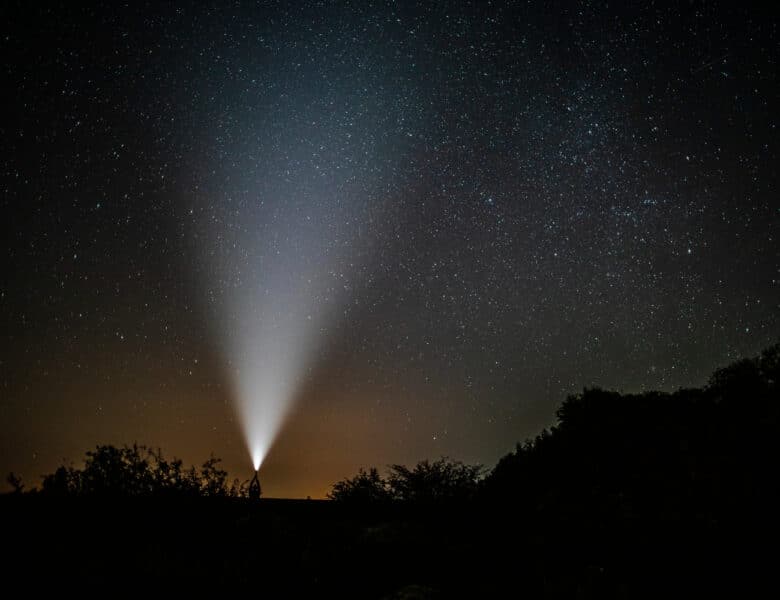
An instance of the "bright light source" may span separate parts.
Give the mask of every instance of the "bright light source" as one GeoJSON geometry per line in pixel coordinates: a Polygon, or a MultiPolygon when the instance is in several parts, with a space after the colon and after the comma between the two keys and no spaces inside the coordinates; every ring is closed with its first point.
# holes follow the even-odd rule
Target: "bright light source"
{"type": "Polygon", "coordinates": [[[332,270],[325,267],[326,260],[311,258],[323,255],[310,249],[305,256],[291,254],[273,255],[272,260],[262,260],[256,271],[249,269],[242,270],[242,285],[231,290],[232,295],[221,308],[224,348],[230,367],[236,412],[243,430],[249,455],[256,470],[261,466],[288,416],[316,354],[323,341],[323,331],[334,325],[336,298],[341,299],[327,287],[332,285],[332,270]]]}
{"type": "Polygon", "coordinates": [[[236,406],[254,468],[259,469],[269,451],[291,408],[304,371],[308,362],[309,333],[294,324],[295,307],[291,306],[288,315],[277,313],[271,321],[271,325],[266,325],[267,321],[259,320],[252,326],[245,327],[235,348],[233,362],[238,365],[235,374],[234,386],[236,406]],[[272,323],[280,324],[273,328],[272,323]]]}
{"type": "MultiPolygon", "coordinates": [[[[230,284],[223,286],[224,294],[209,294],[209,306],[216,318],[213,322],[230,375],[235,408],[245,436],[249,456],[256,470],[262,465],[287,417],[328,331],[332,331],[345,311],[339,309],[350,288],[350,275],[364,258],[352,256],[355,247],[348,243],[355,233],[349,230],[354,206],[344,202],[341,193],[325,191],[314,200],[308,186],[299,187],[293,183],[318,174],[299,173],[296,177],[275,181],[285,193],[261,197],[262,201],[244,206],[237,222],[227,229],[214,222],[214,244],[208,247],[206,259],[211,265],[209,276],[230,284]]],[[[204,286],[213,290],[213,280],[204,280],[204,286]]],[[[246,180],[241,186],[251,187],[254,183],[246,180]]],[[[263,184],[273,189],[273,179],[263,184]]]]}

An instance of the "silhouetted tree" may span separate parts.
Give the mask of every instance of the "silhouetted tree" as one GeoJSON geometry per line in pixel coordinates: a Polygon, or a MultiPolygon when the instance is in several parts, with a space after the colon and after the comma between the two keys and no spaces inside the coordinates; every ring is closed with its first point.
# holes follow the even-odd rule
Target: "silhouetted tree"
{"type": "Polygon", "coordinates": [[[780,344],[765,350],[759,358],[742,360],[715,372],[705,389],[682,389],[673,393],[624,394],[592,388],[568,397],[557,411],[558,423],[500,460],[485,481],[484,491],[486,498],[523,503],[524,510],[549,510],[558,515],[587,512],[591,520],[599,514],[611,519],[624,515],[645,519],[676,519],[695,514],[699,520],[719,520],[726,506],[746,506],[751,502],[760,502],[774,494],[775,479],[767,476],[780,449],[778,441],[778,371],[780,344]]]}
{"type": "Polygon", "coordinates": [[[339,481],[332,486],[332,490],[328,493],[328,497],[333,500],[352,503],[368,503],[385,502],[391,499],[392,495],[386,480],[382,478],[376,468],[372,468],[367,472],[361,468],[355,477],[339,481]]]}
{"type": "Polygon", "coordinates": [[[119,448],[109,445],[100,445],[87,453],[83,469],[61,466],[54,473],[44,476],[42,489],[44,493],[66,495],[141,496],[168,494],[203,496],[220,496],[241,495],[241,487],[235,483],[231,487],[227,486],[227,472],[219,467],[220,459],[212,455],[198,471],[195,467],[185,468],[181,459],[166,460],[160,451],[136,444],[119,448]]]}
{"type": "Polygon", "coordinates": [[[219,466],[221,459],[216,457],[212,454],[207,461],[203,463],[200,472],[200,482],[199,489],[202,494],[208,496],[227,496],[230,490],[227,485],[227,472],[219,466]]]}
{"type": "Polygon", "coordinates": [[[248,481],[241,482],[238,478],[234,478],[234,479],[231,485],[228,489],[227,496],[232,497],[240,497],[244,498],[248,496],[248,481]]]}
{"type": "Polygon", "coordinates": [[[81,493],[81,472],[71,467],[67,467],[63,465],[57,468],[54,472],[43,477],[42,487],[42,491],[47,494],[54,495],[75,495],[81,493]]]}
{"type": "Polygon", "coordinates": [[[390,466],[387,478],[383,478],[375,467],[366,472],[361,468],[355,477],[336,482],[327,497],[336,500],[354,502],[381,502],[391,500],[420,503],[460,500],[466,500],[472,497],[477,489],[484,469],[478,465],[468,465],[445,458],[432,462],[425,460],[420,462],[412,469],[398,464],[390,466]]]}
{"type": "Polygon", "coordinates": [[[404,501],[423,503],[470,499],[476,491],[483,472],[482,465],[467,465],[459,461],[452,461],[447,458],[442,458],[433,462],[426,460],[421,461],[412,470],[403,465],[391,465],[388,480],[388,485],[393,498],[404,501]]]}
{"type": "Polygon", "coordinates": [[[21,478],[11,471],[7,476],[6,480],[12,488],[13,493],[19,494],[23,493],[24,485],[21,478]]]}

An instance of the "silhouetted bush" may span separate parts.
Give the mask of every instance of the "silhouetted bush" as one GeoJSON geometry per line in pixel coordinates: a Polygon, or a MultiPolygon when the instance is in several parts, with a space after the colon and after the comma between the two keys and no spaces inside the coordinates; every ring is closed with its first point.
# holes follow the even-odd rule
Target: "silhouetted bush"
{"type": "Polygon", "coordinates": [[[462,500],[467,500],[473,497],[478,487],[483,471],[482,465],[468,465],[458,461],[451,461],[445,457],[433,462],[426,460],[419,462],[412,470],[403,465],[391,465],[388,477],[388,484],[393,498],[402,501],[422,503],[462,500]]]}
{"type": "Polygon", "coordinates": [[[386,502],[392,500],[418,504],[471,499],[477,491],[484,469],[479,465],[470,465],[444,458],[432,462],[426,460],[419,462],[412,470],[403,465],[390,465],[386,479],[381,476],[376,468],[372,468],[367,472],[361,469],[355,477],[335,483],[328,497],[334,500],[349,502],[386,502]]]}
{"type": "Polygon", "coordinates": [[[60,495],[99,495],[122,496],[180,495],[201,496],[244,496],[244,489],[235,481],[231,487],[227,486],[227,472],[219,467],[221,459],[211,456],[198,470],[194,467],[186,468],[181,460],[176,458],[168,461],[160,451],[136,444],[119,448],[109,445],[100,445],[87,453],[83,469],[61,466],[53,473],[44,476],[42,490],[45,494],[60,495]]]}
{"type": "Polygon", "coordinates": [[[352,503],[370,503],[385,502],[393,498],[387,480],[381,477],[376,468],[372,468],[367,472],[361,468],[355,477],[346,479],[335,483],[328,495],[329,499],[352,503]]]}
{"type": "Polygon", "coordinates": [[[12,472],[8,474],[6,479],[7,483],[11,486],[13,493],[18,494],[23,493],[25,487],[22,481],[21,477],[12,472]]]}

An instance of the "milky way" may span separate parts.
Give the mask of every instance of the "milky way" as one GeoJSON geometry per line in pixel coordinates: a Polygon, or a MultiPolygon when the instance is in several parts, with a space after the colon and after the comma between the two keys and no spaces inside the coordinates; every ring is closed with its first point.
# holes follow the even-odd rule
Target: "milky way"
{"type": "Polygon", "coordinates": [[[30,482],[97,443],[143,442],[196,462],[215,452],[237,476],[251,469],[232,402],[241,392],[234,373],[251,371],[255,355],[273,356],[253,374],[268,383],[282,363],[299,365],[287,419],[264,466],[264,489],[272,495],[323,495],[330,483],[364,466],[448,456],[491,465],[518,442],[549,424],[565,395],[595,385],[629,391],[701,385],[713,369],[778,341],[778,40],[776,15],[729,4],[617,7],[602,4],[400,3],[229,3],[210,8],[107,5],[53,9],[5,6],[0,21],[4,102],[0,172],[4,258],[1,284],[0,470],[21,472],[30,482]],[[300,349],[283,359],[255,339],[269,339],[257,319],[264,314],[300,349]]]}

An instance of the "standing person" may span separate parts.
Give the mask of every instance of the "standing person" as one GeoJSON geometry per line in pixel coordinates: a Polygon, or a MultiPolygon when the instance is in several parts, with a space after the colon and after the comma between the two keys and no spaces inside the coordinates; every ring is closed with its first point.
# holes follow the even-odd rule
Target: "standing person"
{"type": "Polygon", "coordinates": [[[248,494],[250,499],[259,499],[261,495],[261,488],[258,476],[258,472],[256,471],[251,481],[250,482],[248,494]]]}

